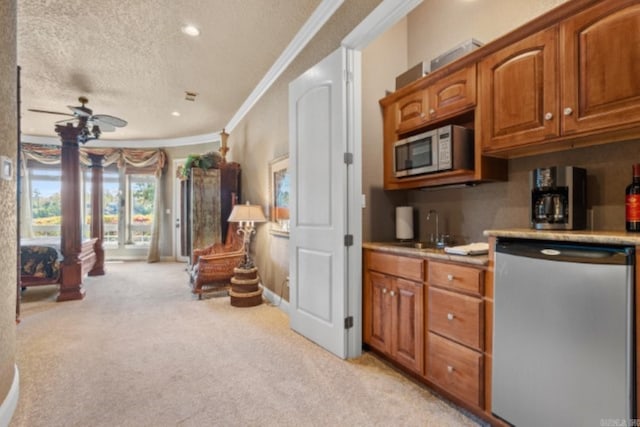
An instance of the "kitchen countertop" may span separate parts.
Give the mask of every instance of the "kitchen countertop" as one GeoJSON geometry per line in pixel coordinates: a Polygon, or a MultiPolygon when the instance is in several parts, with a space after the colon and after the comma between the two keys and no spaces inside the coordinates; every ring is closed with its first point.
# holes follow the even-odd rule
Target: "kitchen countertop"
{"type": "Polygon", "coordinates": [[[640,233],[632,233],[621,231],[591,230],[545,230],[523,229],[495,229],[493,230],[485,230],[484,235],[488,237],[502,237],[532,239],[589,243],[617,245],[640,245],[640,233]]]}
{"type": "Polygon", "coordinates": [[[479,266],[488,266],[488,255],[475,255],[471,256],[448,254],[443,249],[427,248],[418,249],[411,246],[411,243],[406,244],[395,242],[366,242],[361,245],[366,249],[370,249],[393,254],[410,256],[427,259],[442,260],[468,264],[479,266]]]}

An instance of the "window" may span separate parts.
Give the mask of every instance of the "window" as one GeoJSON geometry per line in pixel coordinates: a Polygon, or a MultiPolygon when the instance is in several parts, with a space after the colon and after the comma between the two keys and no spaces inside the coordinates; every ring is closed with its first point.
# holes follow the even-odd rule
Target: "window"
{"type": "Polygon", "coordinates": [[[151,225],[153,221],[153,213],[155,189],[155,176],[146,174],[131,174],[127,176],[128,185],[127,192],[129,196],[127,206],[127,244],[148,246],[151,236],[151,225]]]}
{"type": "MultiPolygon", "coordinates": [[[[133,170],[129,169],[129,173],[113,164],[103,169],[103,218],[104,248],[108,249],[148,247],[151,237],[151,227],[154,217],[154,203],[156,180],[154,175],[145,170],[133,170]]],[[[47,165],[34,162],[29,164],[29,173],[31,192],[32,229],[35,237],[52,236],[60,236],[61,216],[61,173],[59,165],[47,165]]],[[[84,239],[90,236],[90,230],[92,207],[91,186],[92,174],[91,169],[82,167],[82,205],[84,209],[82,213],[83,223],[82,231],[84,239]]]]}
{"type": "Polygon", "coordinates": [[[35,237],[52,236],[60,236],[61,216],[61,174],[59,166],[40,165],[29,169],[32,222],[32,229],[35,237]]]}

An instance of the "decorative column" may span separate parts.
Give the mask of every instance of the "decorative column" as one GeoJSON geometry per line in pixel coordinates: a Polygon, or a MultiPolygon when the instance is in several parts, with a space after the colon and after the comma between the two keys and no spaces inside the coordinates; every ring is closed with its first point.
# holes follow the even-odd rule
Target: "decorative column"
{"type": "Polygon", "coordinates": [[[97,154],[88,154],[91,161],[92,180],[91,199],[92,212],[91,217],[91,238],[97,238],[94,247],[96,258],[95,266],[88,272],[89,276],[105,275],[104,264],[104,252],[103,243],[104,239],[103,218],[103,162],[104,156],[97,154]]]}
{"type": "Polygon", "coordinates": [[[75,127],[69,122],[66,126],[57,125],[55,129],[62,141],[61,156],[61,214],[62,218],[61,231],[61,247],[63,255],[61,282],[57,301],[63,301],[83,299],[85,294],[82,284],[82,266],[79,257],[81,249],[82,232],[81,203],[81,179],[79,157],[79,137],[82,132],[83,126],[75,127]]]}

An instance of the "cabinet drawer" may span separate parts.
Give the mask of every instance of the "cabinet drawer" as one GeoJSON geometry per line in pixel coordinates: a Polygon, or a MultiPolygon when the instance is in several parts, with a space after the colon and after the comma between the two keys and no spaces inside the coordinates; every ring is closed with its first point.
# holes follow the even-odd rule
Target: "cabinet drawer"
{"type": "Polygon", "coordinates": [[[483,291],[482,287],[483,283],[483,270],[459,265],[434,262],[429,262],[429,280],[430,284],[474,294],[481,296],[483,291]]]}
{"type": "Polygon", "coordinates": [[[424,260],[406,257],[377,252],[369,252],[368,263],[368,268],[372,270],[420,282],[424,281],[424,268],[423,270],[424,260]]]}
{"type": "Polygon", "coordinates": [[[482,407],[483,403],[483,386],[481,374],[483,366],[483,355],[451,341],[429,332],[428,337],[429,342],[428,346],[429,356],[427,360],[427,378],[452,394],[471,404],[482,407]]]}
{"type": "Polygon", "coordinates": [[[434,332],[452,339],[460,343],[479,350],[483,350],[483,317],[482,300],[478,298],[429,287],[428,310],[428,321],[429,329],[434,332]]]}

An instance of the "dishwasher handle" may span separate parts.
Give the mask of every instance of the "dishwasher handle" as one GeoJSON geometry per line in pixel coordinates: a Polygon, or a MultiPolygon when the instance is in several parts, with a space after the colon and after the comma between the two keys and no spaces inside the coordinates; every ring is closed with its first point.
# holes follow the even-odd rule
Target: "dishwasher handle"
{"type": "Polygon", "coordinates": [[[495,250],[496,253],[502,253],[531,258],[542,259],[551,261],[593,264],[620,265],[634,265],[634,260],[635,248],[631,247],[594,245],[569,243],[563,243],[555,241],[516,239],[498,239],[495,250]]]}

